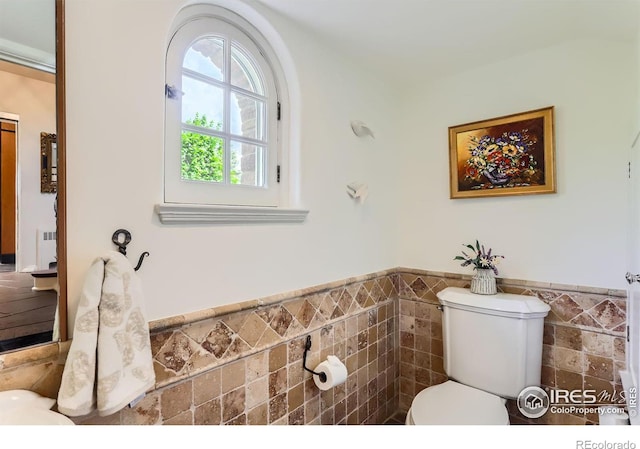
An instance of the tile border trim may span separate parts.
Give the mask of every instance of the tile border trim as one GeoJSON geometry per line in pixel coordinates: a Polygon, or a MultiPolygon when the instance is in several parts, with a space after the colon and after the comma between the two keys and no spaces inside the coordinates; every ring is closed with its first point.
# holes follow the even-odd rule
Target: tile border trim
{"type": "Polygon", "coordinates": [[[344,287],[351,284],[359,282],[364,282],[386,276],[397,274],[395,268],[357,276],[351,277],[336,281],[320,284],[310,287],[290,291],[256,299],[223,305],[211,308],[156,320],[150,321],[149,326],[150,331],[154,333],[180,327],[201,321],[219,317],[233,313],[272,305],[304,296],[320,293],[336,288],[344,287]]]}
{"type": "MultiPolygon", "coordinates": [[[[151,332],[157,332],[174,328],[178,328],[193,323],[234,313],[271,305],[299,297],[322,292],[354,283],[367,281],[379,277],[406,274],[429,276],[435,276],[450,279],[470,280],[472,275],[457,273],[435,271],[404,267],[393,268],[316,285],[309,287],[276,294],[256,299],[227,304],[211,308],[150,321],[149,328],[151,332]]],[[[612,289],[564,284],[503,278],[497,278],[498,285],[540,289],[549,289],[565,291],[571,291],[590,294],[598,294],[622,298],[627,298],[627,290],[612,289]]]]}
{"type": "MultiPolygon", "coordinates": [[[[596,294],[605,295],[613,297],[627,298],[627,290],[613,289],[557,283],[525,280],[497,277],[497,285],[512,286],[539,289],[549,289],[565,291],[570,291],[589,294],[596,294]]],[[[396,274],[411,274],[418,275],[435,276],[444,278],[470,280],[473,276],[470,274],[443,272],[420,269],[403,267],[398,267],[394,269],[396,274]]]]}

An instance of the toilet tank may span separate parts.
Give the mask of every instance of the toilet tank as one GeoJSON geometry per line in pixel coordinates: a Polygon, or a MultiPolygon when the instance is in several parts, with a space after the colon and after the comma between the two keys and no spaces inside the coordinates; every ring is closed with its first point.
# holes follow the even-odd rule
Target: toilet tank
{"type": "Polygon", "coordinates": [[[502,293],[491,295],[480,295],[471,293],[468,289],[448,287],[437,294],[443,310],[442,322],[444,353],[444,369],[449,377],[463,384],[489,392],[505,398],[516,398],[524,386],[540,386],[544,318],[551,308],[537,297],[502,293]]]}

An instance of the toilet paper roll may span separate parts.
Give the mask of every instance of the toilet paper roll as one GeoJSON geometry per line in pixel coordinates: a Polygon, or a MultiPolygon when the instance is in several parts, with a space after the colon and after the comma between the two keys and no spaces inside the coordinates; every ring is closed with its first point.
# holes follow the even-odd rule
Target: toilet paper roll
{"type": "Polygon", "coordinates": [[[329,355],[326,360],[317,365],[314,371],[319,373],[324,372],[326,376],[326,380],[322,381],[319,375],[314,374],[313,378],[316,385],[320,390],[327,390],[345,382],[348,374],[346,366],[334,355],[329,355]]]}

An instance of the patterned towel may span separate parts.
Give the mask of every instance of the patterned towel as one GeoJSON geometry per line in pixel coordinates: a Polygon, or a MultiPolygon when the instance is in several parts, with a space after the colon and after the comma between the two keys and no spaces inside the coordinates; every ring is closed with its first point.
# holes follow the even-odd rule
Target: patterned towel
{"type": "Polygon", "coordinates": [[[148,325],[144,312],[143,296],[140,281],[127,258],[118,252],[112,250],[92,263],[84,283],[77,312],[73,338],[64,369],[58,397],[58,410],[69,416],[83,416],[97,409],[100,416],[106,416],[115,413],[152,387],[155,382],[148,325]]]}

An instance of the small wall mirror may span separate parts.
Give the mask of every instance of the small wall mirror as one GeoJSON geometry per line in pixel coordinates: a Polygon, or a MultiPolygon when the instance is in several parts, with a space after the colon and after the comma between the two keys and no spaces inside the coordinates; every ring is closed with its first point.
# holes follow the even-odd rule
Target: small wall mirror
{"type": "Polygon", "coordinates": [[[55,193],[57,184],[57,147],[56,134],[51,134],[42,132],[40,135],[41,147],[41,153],[40,157],[41,163],[41,193],[55,193]]]}

